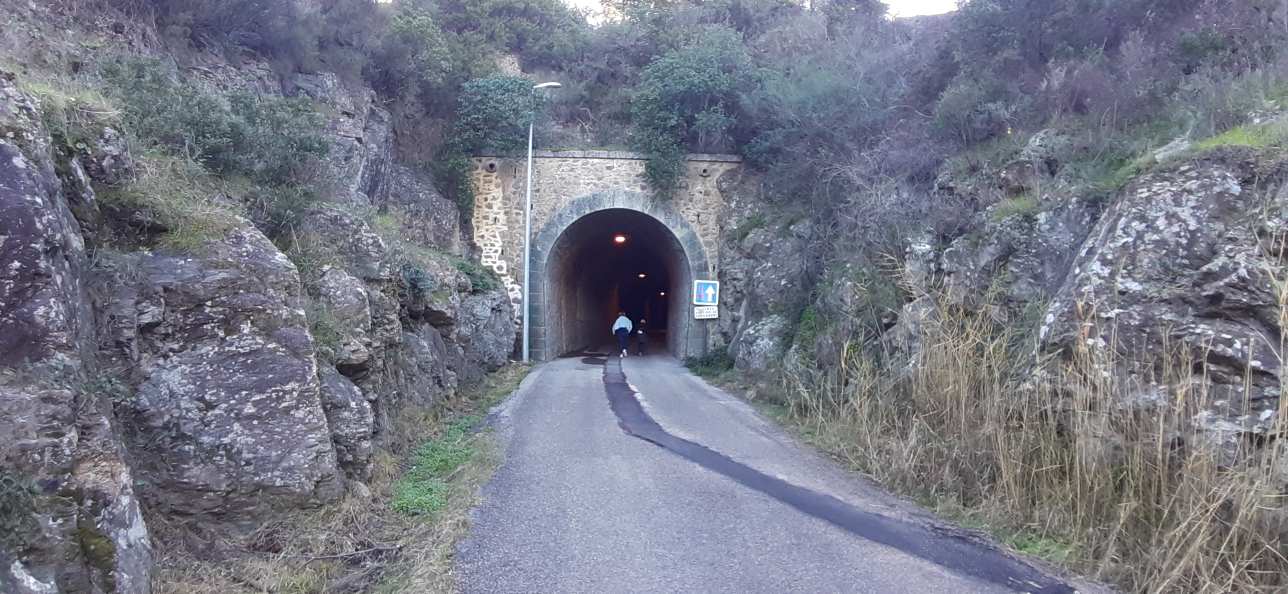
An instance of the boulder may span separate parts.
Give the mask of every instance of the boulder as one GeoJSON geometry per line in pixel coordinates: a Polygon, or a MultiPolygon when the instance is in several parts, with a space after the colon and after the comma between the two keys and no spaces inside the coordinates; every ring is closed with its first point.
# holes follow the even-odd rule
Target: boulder
{"type": "Polygon", "coordinates": [[[402,212],[402,232],[408,240],[424,245],[433,246],[442,251],[456,255],[463,254],[460,225],[460,214],[457,205],[443,196],[425,175],[401,164],[391,163],[387,170],[387,174],[376,196],[376,202],[379,207],[402,212]]]}
{"type": "Polygon", "coordinates": [[[277,508],[310,506],[335,499],[340,491],[335,451],[321,402],[313,343],[303,309],[300,285],[294,265],[248,222],[239,220],[233,230],[197,254],[143,253],[124,256],[106,271],[114,289],[105,308],[116,320],[107,337],[130,373],[132,393],[118,400],[116,411],[127,429],[126,440],[147,501],[167,513],[202,516],[235,523],[251,521],[277,508]]]}
{"type": "Polygon", "coordinates": [[[392,130],[388,113],[376,105],[374,92],[367,88],[356,88],[345,84],[336,74],[325,72],[294,75],[291,82],[295,94],[304,96],[326,106],[329,151],[319,171],[320,185],[331,190],[324,195],[338,203],[362,206],[371,206],[376,193],[383,182],[392,159],[392,130]]]}
{"type": "Polygon", "coordinates": [[[454,370],[459,356],[446,342],[438,331],[429,326],[421,326],[416,331],[405,333],[397,350],[391,354],[391,360],[387,368],[388,375],[385,392],[388,398],[386,409],[392,409],[401,406],[412,406],[427,407],[454,392],[458,384],[458,375],[454,370]]]}
{"type": "Polygon", "coordinates": [[[513,352],[516,338],[514,311],[505,292],[501,289],[486,292],[470,294],[464,299],[459,311],[454,338],[462,346],[465,358],[473,369],[466,375],[472,378],[480,377],[482,371],[494,371],[505,365],[513,352]]]}
{"type": "Polygon", "coordinates": [[[135,166],[125,136],[112,125],[98,124],[86,127],[93,133],[84,138],[77,140],[71,147],[74,151],[76,158],[89,178],[95,182],[109,186],[116,186],[132,180],[135,173],[135,166]]]}
{"type": "Polygon", "coordinates": [[[881,337],[890,355],[889,365],[897,372],[907,374],[914,370],[922,361],[924,340],[935,335],[937,325],[941,323],[942,316],[934,296],[923,295],[905,305],[899,312],[896,324],[881,337]]]}
{"type": "Polygon", "coordinates": [[[787,350],[791,325],[787,319],[778,314],[770,314],[748,325],[736,336],[729,349],[738,369],[758,372],[771,370],[787,350]]]}
{"type": "Polygon", "coordinates": [[[1207,393],[1211,407],[1195,421],[1229,445],[1244,433],[1262,433],[1274,424],[1281,390],[1281,308],[1274,280],[1284,274],[1281,252],[1267,244],[1283,238],[1283,213],[1288,212],[1288,190],[1265,192],[1260,184],[1285,177],[1271,166],[1269,175],[1248,153],[1229,151],[1163,169],[1130,183],[1098,224],[1078,255],[1070,275],[1049,306],[1040,333],[1040,349],[1045,352],[1088,352],[1092,361],[1117,374],[1125,404],[1163,405],[1161,387],[1181,381],[1201,381],[1184,370],[1202,369],[1211,383],[1207,393]],[[1179,372],[1174,377],[1162,378],[1164,368],[1179,372]]]}
{"type": "Polygon", "coordinates": [[[359,388],[333,368],[327,367],[320,371],[321,399],[330,429],[332,442],[335,446],[338,463],[350,478],[364,482],[370,478],[371,470],[370,464],[376,427],[372,404],[359,388]]]}
{"type": "Polygon", "coordinates": [[[366,366],[372,357],[372,341],[370,335],[372,324],[371,308],[367,290],[363,283],[340,268],[328,266],[322,272],[315,288],[318,304],[323,310],[317,314],[327,316],[334,332],[340,334],[328,358],[338,365],[349,367],[366,366]]]}
{"type": "Polygon", "coordinates": [[[369,282],[389,282],[394,281],[397,267],[383,239],[362,219],[344,210],[337,208],[321,208],[308,213],[300,224],[301,234],[312,236],[318,244],[335,255],[347,272],[361,280],[369,282]]]}
{"type": "Polygon", "coordinates": [[[1002,297],[1014,307],[1046,300],[1059,289],[1080,246],[1100,216],[1099,206],[1091,201],[1070,197],[1049,196],[1041,211],[1031,217],[1011,216],[996,220],[988,219],[978,229],[953,241],[939,256],[935,274],[927,276],[924,249],[908,262],[909,269],[917,271],[913,279],[929,276],[941,278],[948,303],[970,306],[993,297],[1002,297]]]}

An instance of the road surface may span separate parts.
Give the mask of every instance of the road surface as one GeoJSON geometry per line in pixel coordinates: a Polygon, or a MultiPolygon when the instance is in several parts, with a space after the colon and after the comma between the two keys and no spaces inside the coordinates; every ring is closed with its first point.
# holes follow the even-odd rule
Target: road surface
{"type": "Polygon", "coordinates": [[[744,403],[696,378],[666,355],[624,359],[584,356],[561,359],[537,368],[494,416],[506,458],[483,492],[483,503],[474,511],[472,533],[458,546],[457,576],[465,593],[696,592],[707,593],[812,592],[1074,592],[1070,586],[973,538],[944,527],[929,516],[893,498],[799,444],[744,403]]]}

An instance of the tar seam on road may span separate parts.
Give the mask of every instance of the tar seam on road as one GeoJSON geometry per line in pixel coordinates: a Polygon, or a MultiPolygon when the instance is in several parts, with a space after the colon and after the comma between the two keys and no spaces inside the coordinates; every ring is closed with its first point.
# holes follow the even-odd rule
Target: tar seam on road
{"type": "Polygon", "coordinates": [[[923,559],[955,572],[1022,592],[1038,594],[1058,594],[1075,593],[1075,589],[996,549],[951,532],[917,525],[858,509],[835,497],[801,487],[763,473],[697,443],[671,435],[644,411],[627,381],[618,358],[607,359],[587,358],[582,361],[591,364],[604,364],[604,383],[610,406],[625,433],[649,442],[698,465],[775,499],[813,517],[826,521],[854,535],[923,559]]]}

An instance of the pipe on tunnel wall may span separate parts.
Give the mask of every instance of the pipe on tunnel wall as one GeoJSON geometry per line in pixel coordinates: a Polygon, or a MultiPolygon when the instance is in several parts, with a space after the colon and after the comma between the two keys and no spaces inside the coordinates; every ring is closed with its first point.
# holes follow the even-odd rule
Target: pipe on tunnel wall
{"type": "Polygon", "coordinates": [[[592,312],[604,310],[603,302],[614,298],[603,285],[591,282],[586,271],[577,270],[578,234],[586,232],[573,227],[588,216],[609,211],[621,211],[623,217],[637,216],[636,225],[657,225],[658,250],[669,272],[669,290],[668,348],[674,356],[683,357],[703,354],[706,348],[706,332],[693,320],[688,295],[694,275],[711,278],[715,275],[698,235],[667,203],[641,192],[619,190],[594,193],[575,199],[541,228],[533,239],[532,256],[532,353],[535,360],[547,360],[573,350],[589,346],[594,347],[609,341],[611,320],[600,319],[592,312]]]}

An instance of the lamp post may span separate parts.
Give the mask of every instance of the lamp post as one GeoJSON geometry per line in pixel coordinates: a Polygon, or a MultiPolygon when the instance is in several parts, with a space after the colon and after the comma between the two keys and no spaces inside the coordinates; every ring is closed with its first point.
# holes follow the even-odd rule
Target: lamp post
{"type": "MultiPolygon", "coordinates": [[[[525,227],[523,269],[523,305],[522,324],[523,328],[522,347],[522,361],[526,363],[530,362],[530,271],[531,223],[533,160],[533,145],[536,111],[535,99],[530,120],[528,140],[525,209],[525,227]]],[[[534,85],[532,92],[534,96],[538,90],[550,88],[558,88],[562,85],[557,82],[548,82],[534,85]]]]}

